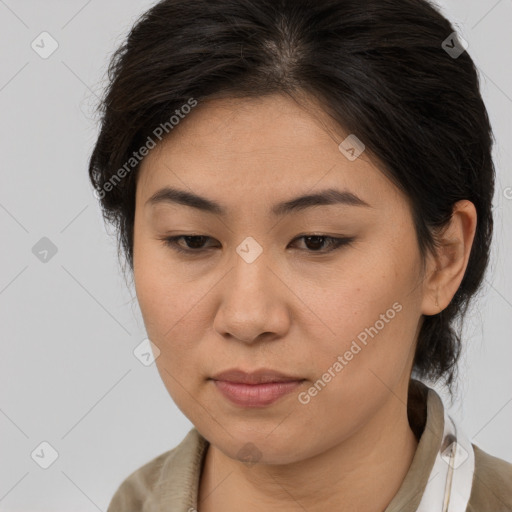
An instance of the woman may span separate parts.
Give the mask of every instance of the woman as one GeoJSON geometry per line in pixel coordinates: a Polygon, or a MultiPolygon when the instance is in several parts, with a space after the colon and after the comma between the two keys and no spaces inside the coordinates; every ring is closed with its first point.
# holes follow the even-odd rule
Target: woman
{"type": "Polygon", "coordinates": [[[475,447],[446,413],[440,397],[419,379],[442,380],[452,389],[461,347],[461,337],[451,324],[463,315],[482,281],[487,266],[492,235],[494,176],[491,127],[479,90],[476,68],[450,23],[426,0],[163,0],[143,15],[112,59],[107,92],[101,106],[102,126],[88,169],[106,218],[117,227],[160,375],[173,400],[195,426],[180,444],[127,476],[112,499],[108,512],[141,511],[325,510],[350,511],[512,511],[512,465],[475,447]]]}

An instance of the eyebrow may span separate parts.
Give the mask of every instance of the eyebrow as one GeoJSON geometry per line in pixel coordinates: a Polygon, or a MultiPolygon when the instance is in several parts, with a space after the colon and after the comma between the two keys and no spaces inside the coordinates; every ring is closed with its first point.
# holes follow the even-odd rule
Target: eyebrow
{"type": "MultiPolygon", "coordinates": [[[[274,216],[282,216],[297,211],[301,211],[315,206],[332,205],[362,206],[372,208],[368,203],[353,193],[347,190],[340,190],[329,188],[313,194],[304,195],[275,204],[271,211],[274,216]]],[[[146,206],[164,203],[179,204],[191,207],[205,212],[223,216],[227,214],[227,209],[217,202],[190,192],[170,187],[164,187],[153,194],[146,202],[146,206]]]]}

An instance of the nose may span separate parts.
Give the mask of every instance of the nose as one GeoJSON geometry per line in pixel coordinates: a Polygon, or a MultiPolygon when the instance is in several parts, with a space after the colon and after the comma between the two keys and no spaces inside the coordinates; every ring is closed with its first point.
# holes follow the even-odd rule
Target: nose
{"type": "Polygon", "coordinates": [[[250,262],[237,254],[234,260],[234,267],[228,274],[221,289],[219,304],[214,320],[213,327],[222,337],[229,337],[245,343],[253,343],[263,339],[270,339],[283,337],[289,329],[290,321],[289,301],[291,293],[278,274],[270,265],[264,253],[255,260],[250,262]]]}

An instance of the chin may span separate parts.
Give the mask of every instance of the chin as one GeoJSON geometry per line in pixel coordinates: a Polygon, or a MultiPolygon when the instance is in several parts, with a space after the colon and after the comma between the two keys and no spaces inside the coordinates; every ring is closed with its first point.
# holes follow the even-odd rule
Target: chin
{"type": "Polygon", "coordinates": [[[288,428],[276,428],[276,423],[260,430],[246,425],[235,428],[225,422],[219,421],[225,428],[217,428],[210,425],[210,429],[202,430],[196,427],[201,433],[212,444],[229,458],[243,462],[249,467],[257,463],[261,464],[280,465],[293,463],[307,457],[306,453],[302,458],[300,451],[304,446],[300,440],[304,438],[299,434],[291,434],[288,428]]]}

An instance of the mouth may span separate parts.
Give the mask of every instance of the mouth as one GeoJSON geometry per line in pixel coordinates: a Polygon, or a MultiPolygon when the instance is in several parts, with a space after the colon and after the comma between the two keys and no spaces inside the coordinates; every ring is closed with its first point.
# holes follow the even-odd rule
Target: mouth
{"type": "Polygon", "coordinates": [[[256,371],[248,373],[240,370],[235,369],[219,373],[209,380],[212,380],[219,392],[233,404],[242,407],[265,407],[275,402],[282,397],[288,394],[302,384],[306,379],[301,377],[286,375],[280,372],[266,369],[256,371]]]}
{"type": "Polygon", "coordinates": [[[273,383],[296,382],[306,380],[302,377],[287,375],[280,372],[268,369],[262,369],[250,372],[246,372],[238,369],[230,369],[217,374],[211,380],[219,381],[223,381],[240,384],[258,385],[259,384],[273,383]]]}

